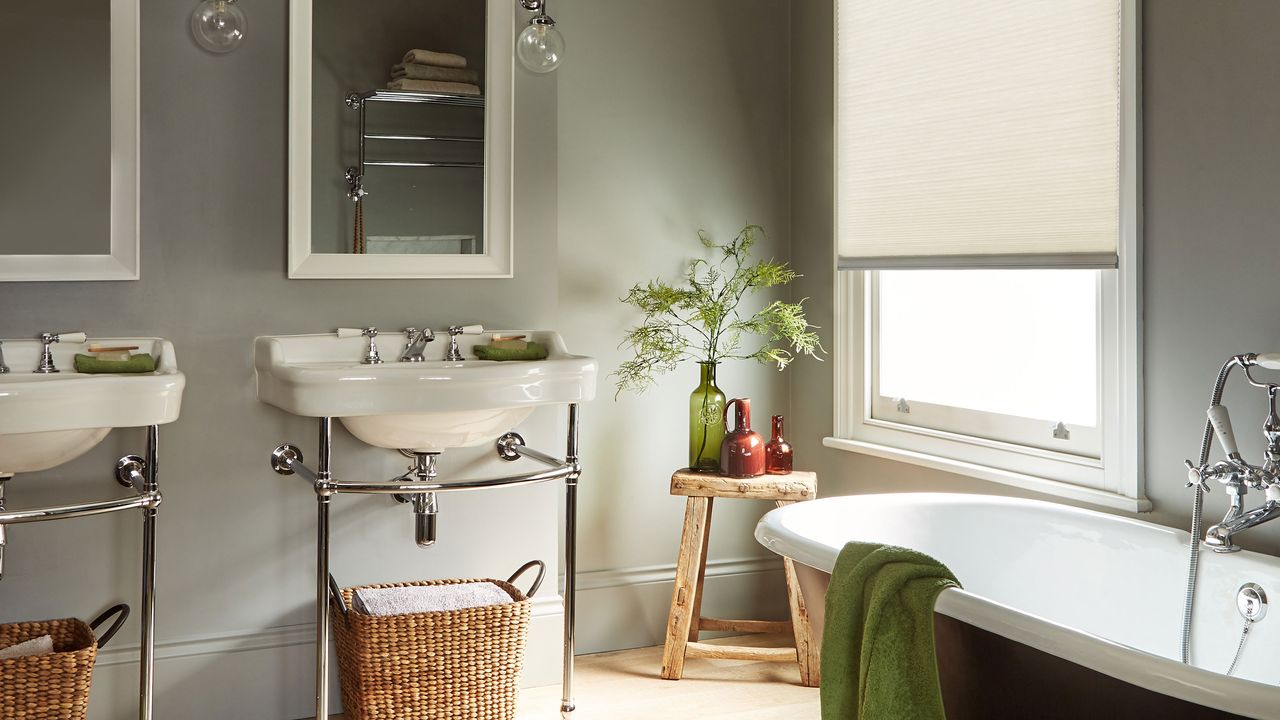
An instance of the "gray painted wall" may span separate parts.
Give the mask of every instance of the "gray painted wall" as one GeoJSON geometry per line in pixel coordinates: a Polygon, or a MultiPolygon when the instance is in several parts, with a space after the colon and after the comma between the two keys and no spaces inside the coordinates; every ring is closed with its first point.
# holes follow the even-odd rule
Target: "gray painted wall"
{"type": "MultiPolygon", "coordinates": [[[[774,234],[762,250],[786,257],[788,240],[786,66],[752,51],[753,42],[777,42],[787,7],[772,0],[646,3],[642,9],[622,0],[562,0],[555,13],[574,53],[559,73],[542,77],[516,72],[516,278],[511,280],[291,281],[286,279],[286,3],[246,5],[252,32],[237,52],[217,57],[197,49],[186,30],[189,4],[142,0],[142,279],[134,283],[0,283],[0,337],[27,337],[45,329],[83,329],[95,337],[151,333],[173,339],[188,382],[182,418],[161,432],[165,501],[160,517],[158,717],[276,719],[308,715],[314,523],[313,496],[300,482],[271,473],[268,451],[286,439],[314,449],[315,426],[255,401],[251,343],[255,335],[327,331],[339,326],[421,327],[473,321],[500,328],[555,328],[577,351],[600,356],[603,373],[617,366],[619,333],[635,319],[616,301],[633,282],[679,271],[684,258],[698,252],[697,228],[725,236],[747,222],[763,222],[774,234]]],[[[643,397],[614,401],[606,379],[595,402],[583,408],[582,651],[658,642],[664,628],[683,505],[666,492],[671,471],[685,462],[685,407],[695,379],[690,368],[643,397]]],[[[556,560],[557,488],[444,497],[438,547],[426,552],[412,547],[410,512],[380,497],[337,500],[333,565],[342,583],[507,573],[531,555],[556,560]]],[[[133,515],[13,528],[0,589],[0,621],[91,614],[117,600],[136,602],[140,524],[133,515]]],[[[764,505],[726,502],[717,511],[707,612],[742,616],[778,614],[785,606],[778,564],[749,538],[764,505]]],[[[141,449],[142,432],[122,430],[84,458],[53,472],[17,478],[9,486],[10,507],[29,507],[118,493],[108,473],[117,456],[141,449]]],[[[109,652],[97,671],[94,719],[126,717],[133,710],[134,670],[127,653],[109,652]]],[[[759,415],[787,406],[784,377],[767,368],[739,365],[724,370],[724,389],[756,400],[759,415]]],[[[334,456],[339,473],[383,479],[403,471],[404,459],[359,444],[341,431],[334,456]]],[[[533,641],[526,678],[556,679],[556,616],[548,616],[533,641]]],[[[559,451],[563,423],[558,413],[540,411],[520,429],[533,444],[559,451]]],[[[443,458],[444,473],[488,474],[477,452],[456,452],[443,458]]],[[[127,650],[138,629],[133,620],[113,646],[127,650]]]]}
{"type": "MultiPolygon", "coordinates": [[[[1144,3],[1143,64],[1145,264],[1146,487],[1156,509],[1144,519],[1181,528],[1189,527],[1191,495],[1184,487],[1182,460],[1198,453],[1208,396],[1218,367],[1232,353],[1267,350],[1280,344],[1280,315],[1268,292],[1280,254],[1274,238],[1280,210],[1272,197],[1280,179],[1280,141],[1273,128],[1280,101],[1271,86],[1280,69],[1280,50],[1268,30],[1280,23],[1280,6],[1260,0],[1162,0],[1144,3]]],[[[832,3],[825,0],[798,0],[792,3],[792,261],[806,276],[796,292],[812,298],[829,344],[833,322],[832,56],[832,3]]],[[[1013,488],[821,447],[821,438],[832,433],[832,374],[828,371],[793,375],[797,412],[794,435],[798,455],[818,459],[825,494],[913,491],[951,491],[1027,495],[1013,488]]],[[[1259,427],[1266,411],[1263,397],[1234,384],[1226,396],[1244,452],[1256,461],[1261,451],[1259,427]]],[[[1247,548],[1280,552],[1280,523],[1253,530],[1241,541],[1247,548]]],[[[1214,492],[1206,501],[1206,517],[1221,517],[1227,508],[1223,492],[1214,492]]]]}
{"type": "Polygon", "coordinates": [[[107,254],[110,240],[110,6],[108,0],[59,0],[55,2],[7,3],[0,7],[0,28],[4,28],[5,40],[0,46],[0,80],[13,105],[0,116],[0,155],[5,161],[7,179],[0,195],[0,254],[107,254]],[[76,211],[70,214],[65,208],[69,198],[75,201],[76,211]]]}
{"type": "MultiPolygon", "coordinates": [[[[784,54],[759,53],[756,48],[787,42],[777,31],[787,25],[787,5],[773,0],[624,1],[562,0],[552,7],[569,46],[559,77],[559,326],[569,344],[600,359],[603,372],[613,371],[626,355],[617,345],[625,328],[639,319],[618,301],[633,284],[657,277],[678,278],[688,259],[702,252],[695,232],[702,227],[724,241],[748,222],[763,224],[771,235],[758,253],[786,259],[789,245],[787,71],[784,54]]],[[[698,379],[691,365],[666,377],[645,395],[613,398],[612,382],[605,379],[584,431],[584,446],[593,448],[592,481],[583,486],[583,549],[582,649],[586,652],[661,643],[669,604],[671,568],[677,553],[684,501],[667,493],[671,472],[687,463],[687,398],[698,379]]],[[[785,613],[780,567],[751,537],[751,528],[768,506],[746,501],[721,501],[716,505],[705,611],[714,616],[785,613]]],[[[719,384],[730,397],[751,396],[757,426],[767,432],[770,412],[788,412],[787,378],[814,369],[800,362],[784,376],[767,367],[734,361],[723,368],[719,384]]]]}

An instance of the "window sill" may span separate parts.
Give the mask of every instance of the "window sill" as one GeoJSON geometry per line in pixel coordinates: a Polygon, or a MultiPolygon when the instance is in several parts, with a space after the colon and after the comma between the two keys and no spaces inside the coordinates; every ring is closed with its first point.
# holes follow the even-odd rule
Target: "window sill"
{"type": "Polygon", "coordinates": [[[822,443],[827,447],[902,462],[1019,488],[1112,510],[1131,512],[1150,512],[1153,504],[1144,496],[1135,498],[1095,489],[940,456],[896,448],[879,444],[841,438],[827,437],[822,443]]]}

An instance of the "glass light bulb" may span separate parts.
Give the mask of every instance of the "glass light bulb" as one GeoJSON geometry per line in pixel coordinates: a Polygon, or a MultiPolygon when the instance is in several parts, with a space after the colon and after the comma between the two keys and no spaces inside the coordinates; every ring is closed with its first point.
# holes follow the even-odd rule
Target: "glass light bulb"
{"type": "Polygon", "coordinates": [[[565,45],[564,37],[555,27],[553,22],[542,22],[540,18],[536,18],[520,34],[516,43],[516,54],[522,65],[529,70],[536,73],[548,73],[554,71],[562,62],[565,45]]]}
{"type": "Polygon", "coordinates": [[[191,18],[191,30],[196,41],[203,49],[216,53],[225,53],[235,49],[244,36],[246,25],[245,15],[236,5],[234,0],[203,0],[194,11],[191,18]]]}

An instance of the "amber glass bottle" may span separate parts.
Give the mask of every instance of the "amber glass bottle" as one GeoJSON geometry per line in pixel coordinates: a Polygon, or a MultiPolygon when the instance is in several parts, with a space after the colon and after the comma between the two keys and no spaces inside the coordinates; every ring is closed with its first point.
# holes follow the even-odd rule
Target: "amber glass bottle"
{"type": "Polygon", "coordinates": [[[791,473],[793,469],[793,452],[792,447],[783,436],[784,419],[782,415],[772,415],[772,436],[765,449],[766,473],[782,475],[791,473]]]}

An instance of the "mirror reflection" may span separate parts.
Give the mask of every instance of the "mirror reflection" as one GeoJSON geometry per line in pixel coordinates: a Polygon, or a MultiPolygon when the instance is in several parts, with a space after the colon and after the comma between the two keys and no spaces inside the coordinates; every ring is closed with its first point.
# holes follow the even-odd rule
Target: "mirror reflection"
{"type": "Polygon", "coordinates": [[[0,28],[5,28],[5,40],[0,45],[0,84],[15,104],[0,116],[0,136],[9,179],[0,195],[0,255],[108,255],[111,250],[111,3],[107,0],[60,0],[56,2],[7,2],[0,5],[0,28]]]}
{"type": "Polygon", "coordinates": [[[312,126],[311,247],[312,253],[473,255],[485,253],[485,3],[473,0],[315,0],[312,28],[312,126]]]}

